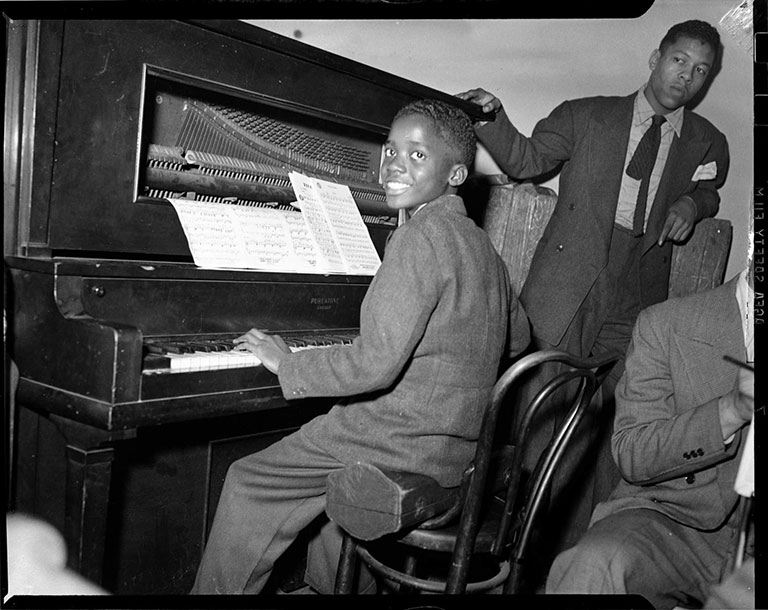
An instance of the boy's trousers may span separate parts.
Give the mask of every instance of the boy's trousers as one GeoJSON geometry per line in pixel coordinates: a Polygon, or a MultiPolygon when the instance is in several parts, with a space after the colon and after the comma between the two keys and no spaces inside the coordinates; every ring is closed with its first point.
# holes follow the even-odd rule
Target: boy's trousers
{"type": "Polygon", "coordinates": [[[324,512],[326,501],[326,483],[328,474],[345,466],[305,437],[300,429],[257,453],[245,457],[233,463],[228,470],[213,524],[192,591],[193,594],[238,594],[259,592],[268,580],[275,562],[287,549],[303,529],[324,512]]]}

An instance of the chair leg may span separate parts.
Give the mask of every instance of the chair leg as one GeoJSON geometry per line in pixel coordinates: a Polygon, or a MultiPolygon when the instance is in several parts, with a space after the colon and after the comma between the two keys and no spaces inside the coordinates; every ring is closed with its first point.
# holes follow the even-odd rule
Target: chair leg
{"type": "Polygon", "coordinates": [[[520,592],[523,568],[522,563],[518,562],[513,556],[510,561],[510,573],[505,583],[503,591],[504,594],[515,594],[520,592]]]}
{"type": "MultiPolygon", "coordinates": [[[[403,570],[406,575],[413,576],[415,573],[417,560],[415,555],[410,553],[406,556],[403,570]]],[[[410,594],[415,593],[419,589],[403,584],[399,588],[399,592],[403,594],[410,594]]]]}
{"type": "Polygon", "coordinates": [[[355,540],[344,531],[342,534],[342,542],[335,584],[335,594],[351,594],[353,590],[355,578],[355,571],[357,563],[357,544],[355,540]]]}

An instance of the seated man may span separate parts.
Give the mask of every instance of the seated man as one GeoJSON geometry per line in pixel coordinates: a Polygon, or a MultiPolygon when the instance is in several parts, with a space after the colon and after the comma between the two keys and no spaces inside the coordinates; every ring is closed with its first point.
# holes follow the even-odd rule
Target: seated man
{"type": "Polygon", "coordinates": [[[360,336],[350,345],[291,353],[280,338],[253,329],[238,339],[240,349],[251,351],[277,376],[286,399],[322,396],[348,397],[332,409],[261,452],[235,461],[228,471],[193,593],[255,593],[263,590],[275,562],[304,529],[325,510],[327,475],[359,460],[386,469],[407,470],[430,476],[446,487],[456,486],[475,449],[484,407],[491,396],[504,348],[517,355],[530,341],[527,317],[511,291],[504,264],[487,235],[468,218],[463,201],[456,193],[472,165],[476,144],[469,117],[455,106],[429,100],[411,103],[396,114],[385,146],[381,173],[389,208],[410,212],[410,218],[394,232],[380,267],[361,305],[360,336]]]}
{"type": "Polygon", "coordinates": [[[546,593],[625,593],[642,595],[658,608],[700,607],[709,596],[711,588],[725,578],[738,542],[739,496],[733,488],[744,445],[743,439],[754,412],[754,371],[728,361],[724,355],[741,362],[752,360],[752,279],[751,268],[718,288],[654,305],[641,312],[634,329],[624,372],[616,391],[616,412],[611,449],[623,477],[607,501],[596,506],[588,531],[577,545],[558,555],[549,572],[546,593]]]}

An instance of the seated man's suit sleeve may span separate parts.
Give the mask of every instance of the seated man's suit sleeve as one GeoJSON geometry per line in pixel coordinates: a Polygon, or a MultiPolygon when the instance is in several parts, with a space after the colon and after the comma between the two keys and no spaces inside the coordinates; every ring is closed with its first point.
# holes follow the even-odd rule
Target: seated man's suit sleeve
{"type": "MultiPolygon", "coordinates": [[[[700,402],[694,398],[698,390],[684,372],[686,365],[697,366],[681,352],[681,341],[670,327],[669,321],[658,307],[642,311],[636,323],[627,356],[625,372],[616,389],[616,411],[612,444],[613,455],[624,479],[636,485],[648,485],[683,477],[690,473],[703,470],[735,454],[736,447],[727,447],[722,440],[718,409],[719,395],[700,402]]],[[[709,356],[702,354],[702,361],[709,356]]],[[[716,358],[722,359],[718,351],[716,358]]]]}

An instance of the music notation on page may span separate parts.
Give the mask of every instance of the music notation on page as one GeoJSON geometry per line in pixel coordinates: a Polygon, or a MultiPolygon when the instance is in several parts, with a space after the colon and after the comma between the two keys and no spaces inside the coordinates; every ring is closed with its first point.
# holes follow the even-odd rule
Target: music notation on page
{"type": "Polygon", "coordinates": [[[182,199],[170,199],[185,233],[195,265],[205,268],[224,268],[324,274],[374,275],[381,263],[380,259],[348,186],[317,179],[293,172],[290,177],[297,199],[294,210],[182,199]]]}

